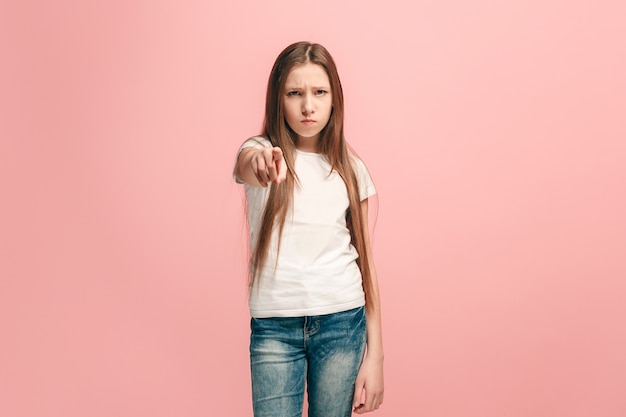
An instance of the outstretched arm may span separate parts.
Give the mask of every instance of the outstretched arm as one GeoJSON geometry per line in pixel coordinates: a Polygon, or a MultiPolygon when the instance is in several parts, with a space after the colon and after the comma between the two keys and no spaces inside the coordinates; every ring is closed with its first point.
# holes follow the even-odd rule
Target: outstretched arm
{"type": "Polygon", "coordinates": [[[235,165],[234,172],[235,176],[248,184],[253,186],[266,187],[271,182],[278,184],[285,180],[287,168],[283,156],[282,150],[278,147],[265,147],[263,148],[249,147],[243,149],[239,154],[235,165]]]}
{"type": "Polygon", "coordinates": [[[368,214],[368,198],[361,202],[362,213],[365,223],[365,229],[366,246],[369,254],[372,285],[372,293],[368,295],[368,306],[366,310],[367,348],[366,355],[361,366],[356,380],[353,406],[356,413],[361,414],[376,410],[382,404],[384,393],[383,370],[383,361],[384,357],[383,350],[381,316],[380,300],[377,277],[372,258],[369,231],[367,224],[368,214]]]}

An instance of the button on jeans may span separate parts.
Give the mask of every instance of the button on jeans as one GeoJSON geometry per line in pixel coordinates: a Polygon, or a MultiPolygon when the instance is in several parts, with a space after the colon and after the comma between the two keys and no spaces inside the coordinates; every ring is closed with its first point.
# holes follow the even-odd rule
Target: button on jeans
{"type": "Polygon", "coordinates": [[[309,417],[351,417],[355,380],[363,358],[366,341],[366,323],[364,307],[327,315],[298,317],[251,319],[251,334],[250,353],[254,417],[302,417],[305,386],[307,390],[309,407],[308,412],[309,417]]]}

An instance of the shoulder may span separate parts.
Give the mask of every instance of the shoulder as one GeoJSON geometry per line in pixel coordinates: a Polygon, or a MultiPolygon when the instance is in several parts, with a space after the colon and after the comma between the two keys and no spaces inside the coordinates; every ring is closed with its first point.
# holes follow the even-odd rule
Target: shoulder
{"type": "Polygon", "coordinates": [[[272,146],[271,142],[267,139],[261,136],[254,136],[244,141],[240,148],[240,151],[244,149],[252,147],[254,148],[258,148],[260,149],[266,147],[272,147],[272,146]]]}
{"type": "Polygon", "coordinates": [[[350,151],[350,157],[352,164],[356,177],[359,189],[361,200],[368,198],[376,193],[376,189],[370,173],[362,159],[357,155],[354,152],[350,151]]]}
{"type": "Polygon", "coordinates": [[[363,160],[357,155],[352,151],[349,151],[350,159],[353,167],[358,176],[359,175],[364,173],[369,175],[369,172],[363,160]]]}

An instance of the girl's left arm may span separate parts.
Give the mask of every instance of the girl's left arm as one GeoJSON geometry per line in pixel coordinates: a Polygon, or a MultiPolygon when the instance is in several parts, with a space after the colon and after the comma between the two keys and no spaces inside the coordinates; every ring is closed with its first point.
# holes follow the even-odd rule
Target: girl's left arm
{"type": "Polygon", "coordinates": [[[366,245],[369,255],[372,284],[371,294],[368,294],[368,304],[366,308],[367,350],[356,380],[353,406],[356,413],[361,414],[376,410],[382,404],[384,391],[383,372],[383,362],[384,356],[383,351],[382,332],[380,298],[376,271],[374,267],[369,236],[369,229],[367,224],[368,216],[368,198],[361,202],[362,213],[365,223],[365,231],[366,245]]]}

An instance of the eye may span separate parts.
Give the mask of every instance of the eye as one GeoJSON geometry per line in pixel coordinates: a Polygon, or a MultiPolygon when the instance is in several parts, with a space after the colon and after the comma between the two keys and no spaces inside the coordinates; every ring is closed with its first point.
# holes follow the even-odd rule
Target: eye
{"type": "Polygon", "coordinates": [[[295,96],[299,95],[299,92],[294,90],[295,91],[289,91],[287,92],[287,96],[295,96]]]}
{"type": "Polygon", "coordinates": [[[326,90],[320,89],[316,91],[316,95],[320,96],[324,95],[328,93],[326,90]]]}

